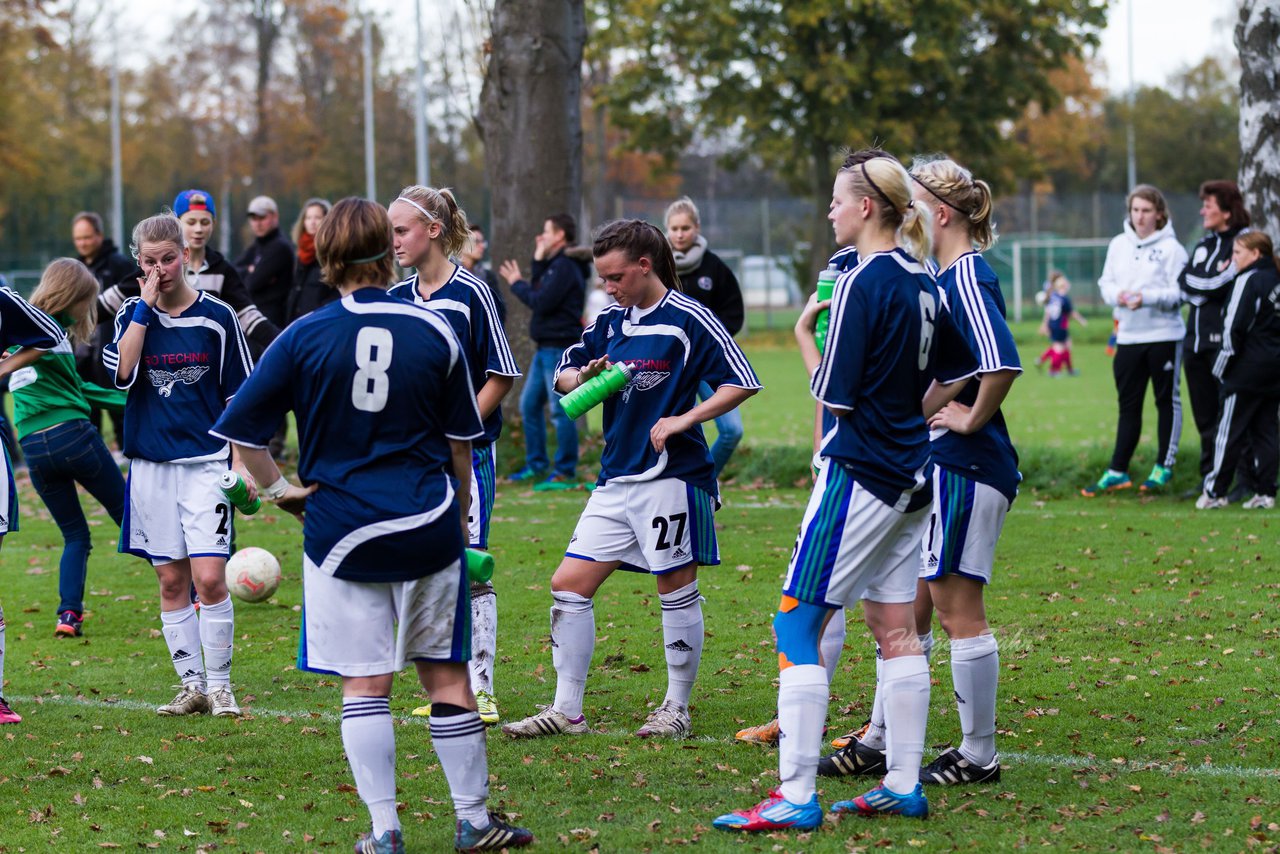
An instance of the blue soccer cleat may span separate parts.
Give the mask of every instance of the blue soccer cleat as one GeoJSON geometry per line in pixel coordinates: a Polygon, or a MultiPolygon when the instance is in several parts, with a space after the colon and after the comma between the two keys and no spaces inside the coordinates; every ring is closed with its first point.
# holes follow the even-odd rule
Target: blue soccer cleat
{"type": "Polygon", "coordinates": [[[894,793],[882,784],[853,800],[838,801],[831,807],[831,812],[837,814],[855,814],[863,816],[896,815],[922,819],[928,817],[928,803],[921,785],[917,784],[911,794],[902,794],[894,793]]]}
{"type": "Polygon", "coordinates": [[[737,811],[720,816],[713,821],[713,826],[721,830],[745,832],[759,832],[791,829],[810,830],[822,826],[823,813],[815,793],[806,804],[797,804],[787,801],[776,788],[767,798],[748,810],[737,811]]]}
{"type": "Polygon", "coordinates": [[[501,820],[495,812],[488,812],[489,824],[482,828],[475,828],[469,821],[458,819],[454,845],[455,850],[467,852],[495,850],[528,846],[535,840],[533,834],[527,829],[509,824],[501,820]]]}
{"type": "Polygon", "coordinates": [[[401,829],[386,830],[380,837],[375,838],[372,831],[362,835],[355,845],[354,850],[355,854],[406,854],[401,829]]]}

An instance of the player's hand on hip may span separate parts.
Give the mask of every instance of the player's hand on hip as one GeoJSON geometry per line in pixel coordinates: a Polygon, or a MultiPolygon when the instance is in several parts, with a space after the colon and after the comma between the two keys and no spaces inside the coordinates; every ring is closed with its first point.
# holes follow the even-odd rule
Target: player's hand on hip
{"type": "Polygon", "coordinates": [[[304,487],[297,486],[290,484],[283,495],[273,502],[282,509],[288,512],[300,521],[304,521],[306,499],[318,489],[319,483],[304,487]]]}
{"type": "Polygon", "coordinates": [[[651,443],[655,451],[661,454],[664,450],[668,437],[685,432],[692,425],[692,421],[686,416],[670,416],[658,420],[650,430],[651,443]]]}
{"type": "Polygon", "coordinates": [[[952,401],[932,416],[929,421],[929,428],[934,429],[947,429],[962,435],[970,433],[971,407],[952,401]]]}

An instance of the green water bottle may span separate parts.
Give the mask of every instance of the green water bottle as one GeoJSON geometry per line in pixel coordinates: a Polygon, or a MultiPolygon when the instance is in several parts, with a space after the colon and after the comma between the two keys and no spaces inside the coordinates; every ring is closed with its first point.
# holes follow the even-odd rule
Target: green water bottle
{"type": "Polygon", "coordinates": [[[466,547],[465,552],[466,567],[468,578],[472,583],[487,583],[492,578],[495,566],[494,558],[490,553],[466,547]]]}
{"type": "Polygon", "coordinates": [[[242,513],[246,515],[254,515],[261,507],[261,499],[256,496],[250,500],[247,484],[236,472],[229,470],[221,473],[219,485],[222,491],[229,501],[242,513]]]}
{"type": "Polygon", "coordinates": [[[624,363],[617,363],[582,384],[560,399],[560,406],[570,419],[575,420],[627,385],[632,375],[632,368],[624,363]]]}
{"type": "MultiPolygon", "coordinates": [[[[832,263],[819,274],[816,290],[817,300],[822,301],[832,299],[835,285],[839,275],[836,264],[832,263]]],[[[815,328],[815,340],[820,352],[824,352],[830,317],[830,309],[824,309],[818,313],[815,328]]]]}

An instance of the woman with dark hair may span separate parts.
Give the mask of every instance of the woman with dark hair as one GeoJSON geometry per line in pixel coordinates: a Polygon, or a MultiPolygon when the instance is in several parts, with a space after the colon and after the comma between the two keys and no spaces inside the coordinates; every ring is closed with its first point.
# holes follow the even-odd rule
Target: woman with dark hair
{"type": "Polygon", "coordinates": [[[315,246],[315,236],[325,216],[332,206],[326,199],[312,197],[305,202],[291,233],[297,254],[292,287],[286,305],[286,321],[290,323],[294,320],[337,298],[337,291],[323,283],[320,265],[316,257],[315,246]]]}
{"type": "MultiPolygon", "coordinates": [[[[1223,344],[1223,312],[1238,270],[1232,259],[1234,238],[1249,228],[1251,219],[1238,186],[1230,180],[1209,180],[1201,185],[1199,193],[1202,202],[1200,213],[1206,234],[1194,248],[1178,279],[1184,298],[1190,307],[1187,319],[1188,328],[1183,347],[1185,374],[1192,412],[1201,443],[1200,474],[1206,477],[1213,469],[1215,437],[1217,433],[1221,383],[1212,371],[1223,344]]],[[[1248,481],[1252,473],[1252,464],[1245,464],[1240,469],[1241,480],[1248,481]]]]}
{"type": "Polygon", "coordinates": [[[1123,232],[1110,242],[1099,285],[1104,302],[1117,308],[1118,330],[1113,370],[1119,401],[1119,416],[1111,465],[1096,482],[1080,490],[1085,497],[1126,489],[1133,485],[1127,470],[1141,435],[1143,406],[1148,384],[1153,389],[1158,415],[1158,452],[1153,468],[1139,489],[1144,492],[1159,490],[1171,481],[1181,427],[1180,374],[1181,346],[1186,330],[1180,311],[1182,297],[1177,277],[1187,263],[1187,254],[1174,233],[1164,197],[1158,189],[1146,184],[1135,187],[1129,194],[1123,232]]]}
{"type": "Polygon", "coordinates": [[[668,678],[667,695],[635,735],[686,738],[692,733],[688,705],[703,649],[704,626],[697,580],[698,566],[720,563],[712,514],[720,502],[712,460],[700,425],[738,406],[762,388],[744,354],[710,309],[682,294],[671,250],[662,232],[641,220],[608,222],[596,235],[593,247],[596,270],[617,304],[602,311],[577,344],[566,350],[555,375],[555,389],[564,395],[616,364],[626,364],[632,372],[626,387],[603,402],[604,445],[600,475],[552,581],[551,638],[557,684],[554,702],[536,714],[502,727],[513,738],[588,733],[582,700],[595,642],[594,595],[613,571],[622,568],[654,574],[661,605],[668,678]],[[704,380],[716,391],[700,404],[697,391],[704,380]]]}

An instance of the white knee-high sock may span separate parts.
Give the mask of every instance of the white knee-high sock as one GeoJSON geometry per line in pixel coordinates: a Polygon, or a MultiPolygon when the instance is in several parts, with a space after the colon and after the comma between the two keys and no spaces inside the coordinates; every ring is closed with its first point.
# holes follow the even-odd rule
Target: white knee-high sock
{"type": "Polygon", "coordinates": [[[700,663],[704,645],[704,622],[699,591],[696,580],[673,592],[659,595],[661,604],[663,635],[668,675],[668,687],[665,700],[687,708],[700,663]]]}
{"type": "Polygon", "coordinates": [[[4,674],[5,642],[5,625],[3,611],[3,607],[0,605],[0,696],[3,696],[4,674]]]}
{"type": "Polygon", "coordinates": [[[884,750],[886,733],[883,699],[884,699],[882,674],[883,666],[883,659],[881,647],[877,643],[876,650],[875,670],[876,674],[875,690],[869,726],[860,741],[866,746],[879,750],[884,750]]]}
{"type": "Polygon", "coordinates": [[[550,610],[553,665],[557,674],[556,694],[553,707],[571,719],[581,716],[586,681],[595,644],[595,624],[592,600],[568,591],[553,591],[553,604],[550,610]]]}
{"type": "Polygon", "coordinates": [[[846,624],[844,607],[833,611],[820,641],[820,650],[823,664],[827,674],[828,684],[833,683],[843,649],[846,636],[846,624]]]}
{"type": "Polygon", "coordinates": [[[189,605],[178,610],[161,612],[163,632],[171,657],[172,663],[182,684],[191,687],[195,687],[203,691],[205,687],[205,674],[201,650],[201,636],[199,623],[193,606],[189,605]]]}
{"type": "Polygon", "coordinates": [[[813,796],[829,696],[829,685],[824,668],[820,665],[794,665],[781,671],[779,679],[778,709],[780,730],[779,743],[779,770],[782,795],[791,803],[806,804],[813,796]]]}
{"type": "Polygon", "coordinates": [[[998,642],[993,634],[987,633],[972,638],[956,639],[951,642],[951,659],[953,680],[963,737],[959,750],[966,759],[981,766],[989,765],[995,756],[996,702],[999,672],[998,642]]]}
{"type": "Polygon", "coordinates": [[[343,744],[359,795],[369,810],[375,838],[386,832],[400,827],[395,800],[395,743],[388,697],[344,697],[341,728],[343,744]]]}
{"type": "Polygon", "coordinates": [[[493,671],[495,663],[497,624],[498,617],[496,596],[492,583],[471,584],[472,612],[472,655],[469,668],[471,685],[473,692],[482,691],[493,694],[493,671]]]}
{"type": "Polygon", "coordinates": [[[922,655],[895,657],[884,661],[882,670],[886,727],[886,756],[887,772],[883,784],[891,791],[901,794],[912,793],[918,783],[925,739],[930,691],[929,668],[926,658],[922,655]]]}
{"type": "Polygon", "coordinates": [[[474,827],[481,828],[489,824],[486,806],[489,791],[485,728],[477,712],[448,707],[443,710],[462,712],[438,717],[435,704],[429,722],[433,746],[448,782],[457,818],[470,822],[474,827]]]}
{"type": "Polygon", "coordinates": [[[216,604],[202,604],[202,610],[199,617],[199,632],[203,650],[206,679],[209,686],[230,684],[234,631],[234,613],[230,595],[224,601],[216,604]]]}

